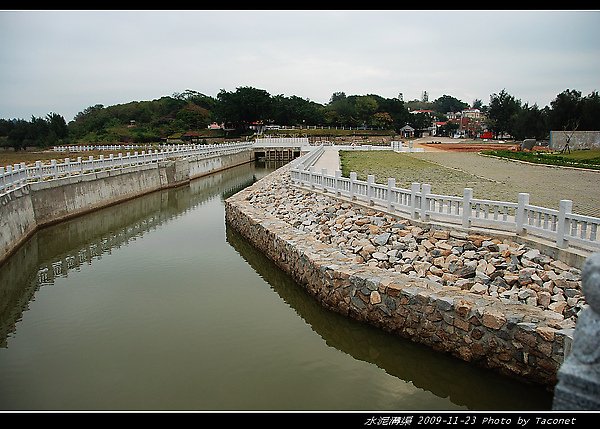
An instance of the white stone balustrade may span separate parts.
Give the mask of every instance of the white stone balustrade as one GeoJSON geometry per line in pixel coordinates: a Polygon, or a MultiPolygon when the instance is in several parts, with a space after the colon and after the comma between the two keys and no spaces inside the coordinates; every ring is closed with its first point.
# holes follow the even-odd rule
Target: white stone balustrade
{"type": "Polygon", "coordinates": [[[413,183],[410,189],[395,187],[395,179],[389,178],[386,184],[375,183],[375,176],[369,175],[366,181],[358,180],[356,173],[352,172],[349,178],[342,177],[339,171],[330,176],[325,169],[318,172],[312,167],[318,158],[315,150],[297,160],[296,164],[290,171],[292,180],[297,185],[362,202],[393,214],[404,214],[415,220],[442,222],[459,225],[465,228],[477,227],[538,237],[555,242],[558,248],[579,247],[585,250],[597,251],[600,247],[598,233],[600,218],[580,215],[571,212],[572,200],[561,200],[559,210],[550,209],[529,204],[529,193],[519,193],[518,203],[474,198],[472,188],[465,188],[463,196],[438,195],[431,192],[431,186],[427,184],[413,183]]]}
{"type": "MultiPolygon", "coordinates": [[[[207,145],[165,145],[159,150],[152,150],[122,154],[94,157],[90,156],[86,158],[79,157],[75,160],[66,157],[62,163],[54,159],[47,163],[36,161],[33,166],[26,166],[25,163],[16,164],[12,166],[0,167],[0,196],[7,194],[21,188],[29,183],[46,180],[50,180],[75,175],[91,173],[99,171],[131,167],[157,162],[171,158],[189,157],[193,156],[200,157],[210,157],[230,154],[251,149],[253,145],[249,142],[238,142],[234,143],[207,145]]],[[[67,148],[72,151],[105,150],[117,150],[129,147],[138,148],[137,146],[72,146],[67,148]]],[[[54,151],[65,152],[67,147],[57,147],[54,151]]]]}

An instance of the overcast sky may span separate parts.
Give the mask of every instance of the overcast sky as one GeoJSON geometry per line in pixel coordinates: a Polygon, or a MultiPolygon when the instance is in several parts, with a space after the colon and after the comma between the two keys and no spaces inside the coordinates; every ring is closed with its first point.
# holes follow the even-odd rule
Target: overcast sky
{"type": "Polygon", "coordinates": [[[427,90],[430,102],[447,94],[470,104],[477,98],[487,105],[491,95],[504,90],[524,103],[545,107],[560,93],[567,89],[577,89],[584,96],[600,89],[600,11],[509,11],[302,10],[78,11],[18,11],[0,10],[0,118],[29,118],[54,112],[63,115],[67,122],[87,107],[97,104],[110,105],[158,98],[189,89],[214,97],[220,90],[235,91],[237,87],[249,86],[265,90],[272,95],[298,96],[325,105],[335,91],[350,95],[375,94],[392,99],[402,93],[405,101],[421,98],[422,92],[427,90]]]}

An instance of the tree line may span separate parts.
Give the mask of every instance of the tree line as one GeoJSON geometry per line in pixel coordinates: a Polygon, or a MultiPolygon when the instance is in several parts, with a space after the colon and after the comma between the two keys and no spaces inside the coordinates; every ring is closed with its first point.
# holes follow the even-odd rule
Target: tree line
{"type": "Polygon", "coordinates": [[[32,116],[30,121],[26,121],[22,119],[11,119],[13,120],[0,119],[0,143],[5,146],[13,147],[16,150],[31,146],[40,147],[45,147],[61,143],[68,139],[69,133],[67,124],[63,116],[55,113],[51,112],[45,118],[32,116]]]}
{"type": "MultiPolygon", "coordinates": [[[[296,96],[272,95],[264,90],[251,87],[239,87],[234,91],[221,90],[215,98],[190,90],[149,101],[138,101],[106,107],[100,104],[89,107],[80,112],[67,124],[62,116],[51,112],[44,118],[32,117],[30,121],[19,119],[0,119],[0,144],[17,150],[30,146],[44,147],[74,142],[127,142],[138,143],[157,142],[170,135],[192,131],[205,131],[212,122],[224,124],[226,131],[216,131],[211,135],[233,137],[251,134],[250,126],[257,123],[301,126],[360,127],[376,127],[396,133],[407,124],[419,131],[430,126],[432,121],[447,122],[447,112],[457,112],[470,107],[480,109],[487,119],[480,125],[498,136],[509,134],[517,139],[531,138],[546,139],[550,130],[599,130],[600,98],[597,91],[583,97],[580,91],[568,89],[561,93],[547,107],[529,106],[503,90],[490,96],[489,106],[477,99],[471,105],[446,94],[432,102],[415,100],[406,102],[399,98],[385,98],[375,94],[347,96],[344,92],[334,92],[327,104],[321,104],[296,96]],[[427,110],[433,113],[410,113],[416,110],[427,110]]],[[[449,136],[459,125],[448,121],[439,131],[449,136]]]]}
{"type": "Polygon", "coordinates": [[[544,139],[548,137],[550,131],[569,130],[592,131],[600,130],[600,96],[596,90],[583,98],[580,91],[567,89],[561,93],[547,106],[541,109],[536,105],[530,106],[520,101],[503,90],[498,94],[493,94],[490,98],[490,103],[485,110],[488,118],[487,125],[492,132],[497,135],[508,134],[519,140],[529,138],[544,139]]]}

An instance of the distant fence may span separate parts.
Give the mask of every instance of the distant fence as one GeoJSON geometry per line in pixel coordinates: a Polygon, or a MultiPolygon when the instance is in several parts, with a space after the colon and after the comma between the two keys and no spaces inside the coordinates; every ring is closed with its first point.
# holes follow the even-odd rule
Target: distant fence
{"type": "Polygon", "coordinates": [[[134,150],[144,149],[148,148],[152,148],[152,145],[65,145],[63,146],[55,146],[51,149],[55,152],[61,152],[59,153],[69,152],[82,152],[99,150],[104,151],[134,150]]]}
{"type": "MultiPolygon", "coordinates": [[[[110,170],[154,163],[171,158],[179,158],[195,156],[204,157],[211,157],[232,154],[252,148],[252,143],[246,142],[209,145],[181,145],[163,146],[163,149],[138,152],[106,156],[101,155],[95,159],[92,155],[87,158],[78,157],[75,161],[66,157],[62,163],[54,159],[47,163],[36,161],[34,165],[27,166],[24,162],[0,168],[0,196],[7,194],[20,188],[29,183],[106,170],[110,170]]],[[[98,150],[115,150],[122,149],[122,146],[101,146],[92,146],[98,150]]],[[[64,147],[69,149],[82,151],[81,147],[64,147]]],[[[64,152],[65,150],[54,149],[58,152],[64,152]]]]}
{"type": "Polygon", "coordinates": [[[313,126],[309,125],[299,125],[295,126],[285,125],[268,125],[264,127],[266,131],[289,130],[345,130],[366,131],[364,130],[372,131],[376,131],[387,130],[387,128],[380,127],[350,126],[325,126],[317,125],[313,126]]]}
{"type": "Polygon", "coordinates": [[[304,137],[276,137],[274,138],[257,138],[254,143],[255,148],[282,147],[301,147],[310,145],[308,138],[304,137]]]}
{"type": "Polygon", "coordinates": [[[460,225],[465,228],[480,227],[540,237],[554,241],[559,248],[577,246],[589,250],[600,250],[600,241],[598,235],[600,218],[580,215],[571,212],[572,200],[561,200],[559,210],[550,209],[529,204],[529,193],[519,193],[517,203],[474,198],[472,188],[465,188],[462,196],[446,196],[432,193],[430,184],[412,183],[410,190],[396,187],[395,178],[388,178],[387,184],[377,184],[373,175],[369,175],[366,181],[358,180],[356,172],[351,172],[349,178],[342,177],[339,170],[330,176],[325,169],[318,172],[312,166],[318,157],[311,153],[297,160],[290,170],[292,180],[297,185],[363,202],[392,214],[401,213],[423,221],[437,221],[460,225]]]}

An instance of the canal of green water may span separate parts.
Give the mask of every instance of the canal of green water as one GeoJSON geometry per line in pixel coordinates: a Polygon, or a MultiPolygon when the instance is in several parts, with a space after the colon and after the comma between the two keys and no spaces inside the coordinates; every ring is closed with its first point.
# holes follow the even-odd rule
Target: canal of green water
{"type": "Polygon", "coordinates": [[[0,268],[0,410],[462,410],[550,410],[552,394],[542,388],[509,379],[325,310],[289,277],[224,222],[224,200],[274,169],[248,164],[196,180],[183,187],[157,192],[40,230],[0,268]]]}

